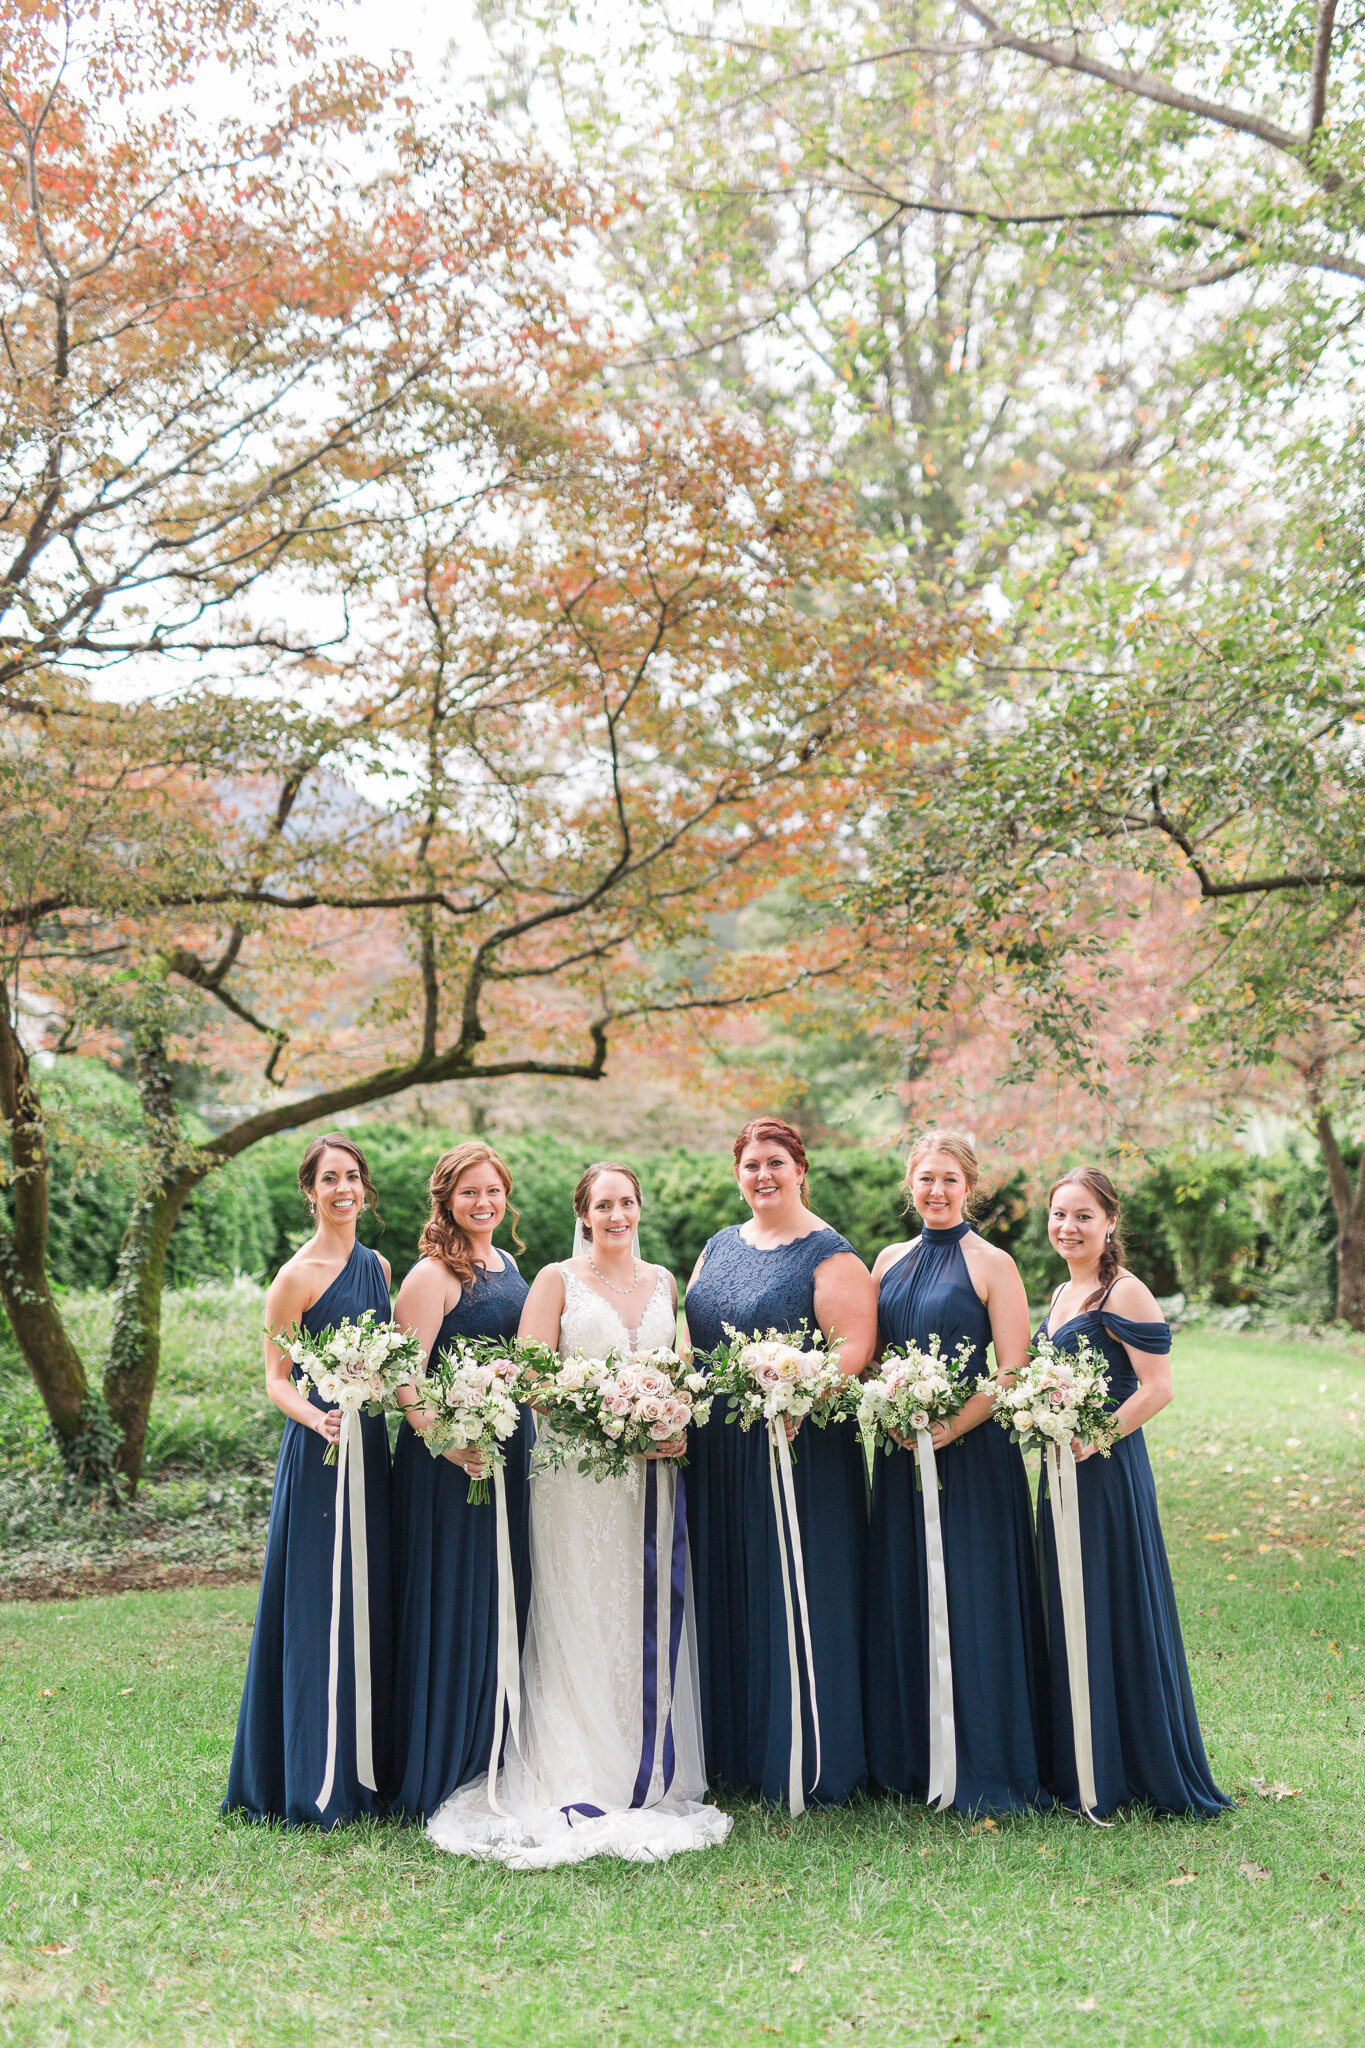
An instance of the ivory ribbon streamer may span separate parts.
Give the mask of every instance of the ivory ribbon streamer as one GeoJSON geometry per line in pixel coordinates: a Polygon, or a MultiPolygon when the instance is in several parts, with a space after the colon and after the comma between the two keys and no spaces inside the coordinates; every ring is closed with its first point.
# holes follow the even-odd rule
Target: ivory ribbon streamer
{"type": "Polygon", "coordinates": [[[802,1545],[793,1485],[790,1449],[782,1417],[768,1420],[770,1478],[778,1540],[784,1598],[790,1682],[789,1808],[794,1818],[805,1810],[803,1734],[799,1663],[786,1538],[789,1534],[802,1626],[815,1747],[815,1785],[821,1776],[821,1737],[802,1545]]]}
{"type": "Polygon", "coordinates": [[[500,1461],[493,1464],[496,1526],[497,1602],[497,1640],[495,1712],[487,1778],[487,1797],[493,1812],[502,1813],[495,1794],[502,1744],[505,1707],[508,1727],[513,1743],[519,1743],[520,1719],[519,1637],[511,1556],[504,1466],[500,1461]]]}
{"type": "Polygon", "coordinates": [[[368,1564],[363,1449],[358,1412],[349,1408],[343,1410],[338,1444],[329,1654],[326,1761],[324,1779],[315,1803],[321,1813],[326,1809],[334,1786],[338,1728],[337,1705],[340,1653],[340,1631],[344,1514],[350,1506],[357,1777],[366,1789],[377,1790],[373,1762],[370,1637],[368,1595],[368,1564]]]}
{"type": "Polygon", "coordinates": [[[918,1430],[916,1436],[923,1501],[928,1587],[930,1603],[929,1711],[930,1744],[928,1801],[942,1812],[953,1804],[956,1782],[956,1739],[950,1640],[938,1478],[932,1436],[928,1430],[918,1430]]]}
{"type": "Polygon", "coordinates": [[[1062,1602],[1074,1744],[1080,1802],[1088,1818],[1098,1826],[1109,1826],[1093,1812],[1097,1796],[1094,1778],[1083,1573],[1075,1458],[1069,1443],[1045,1447],[1062,1602]]]}

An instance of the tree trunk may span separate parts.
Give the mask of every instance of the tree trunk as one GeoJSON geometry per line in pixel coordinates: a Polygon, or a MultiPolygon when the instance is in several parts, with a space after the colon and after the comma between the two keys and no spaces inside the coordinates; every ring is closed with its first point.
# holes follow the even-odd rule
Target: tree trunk
{"type": "Polygon", "coordinates": [[[126,1478],[133,1494],[141,1477],[148,1420],[160,1363],[160,1320],[166,1256],[171,1234],[185,1201],[200,1175],[187,1166],[179,1119],[173,1103],[171,1077],[162,1037],[153,1033],[137,1050],[138,1085],[145,1131],[151,1154],[147,1176],[131,1211],[121,1248],[114,1288],[114,1315],[103,1393],[120,1438],[115,1466],[126,1478]]]}
{"type": "Polygon", "coordinates": [[[46,1262],[49,1226],[49,1170],[41,1105],[30,1075],[29,1062],[6,1005],[0,1005],[0,1109],[9,1127],[13,1224],[0,1223],[0,1293],[17,1343],[44,1402],[53,1429],[62,1445],[74,1445],[84,1429],[89,1390],[82,1359],[66,1330],[49,1285],[46,1262]]]}
{"type": "Polygon", "coordinates": [[[1365,1329],[1365,1151],[1353,1181],[1348,1171],[1327,1110],[1316,1104],[1315,1126],[1327,1176],[1337,1224],[1336,1266],[1337,1278],[1335,1317],[1355,1330],[1365,1329]]]}

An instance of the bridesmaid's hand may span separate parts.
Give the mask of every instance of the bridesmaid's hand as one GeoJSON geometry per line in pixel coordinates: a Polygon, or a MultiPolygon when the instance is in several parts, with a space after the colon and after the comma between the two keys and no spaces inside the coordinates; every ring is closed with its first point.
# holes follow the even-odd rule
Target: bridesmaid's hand
{"type": "Polygon", "coordinates": [[[653,1450],[643,1454],[646,1459],[671,1459],[682,1455],[686,1449],[686,1437],[679,1437],[660,1444],[653,1450]]]}
{"type": "Polygon", "coordinates": [[[486,1454],[478,1449],[460,1448],[451,1448],[442,1455],[465,1472],[472,1479],[482,1479],[488,1476],[489,1467],[486,1454]]]}
{"type": "Polygon", "coordinates": [[[1074,1461],[1078,1465],[1094,1454],[1094,1447],[1085,1445],[1077,1435],[1072,1440],[1072,1450],[1074,1461]]]}
{"type": "Polygon", "coordinates": [[[939,1420],[933,1423],[930,1428],[931,1441],[936,1454],[945,1449],[958,1439],[951,1422],[939,1420]]]}
{"type": "Polygon", "coordinates": [[[795,1417],[788,1414],[783,1416],[783,1420],[788,1441],[793,1441],[805,1417],[795,1417]]]}
{"type": "Polygon", "coordinates": [[[314,1426],[318,1433],[330,1444],[338,1444],[341,1427],[341,1409],[332,1408],[322,1412],[314,1426]]]}

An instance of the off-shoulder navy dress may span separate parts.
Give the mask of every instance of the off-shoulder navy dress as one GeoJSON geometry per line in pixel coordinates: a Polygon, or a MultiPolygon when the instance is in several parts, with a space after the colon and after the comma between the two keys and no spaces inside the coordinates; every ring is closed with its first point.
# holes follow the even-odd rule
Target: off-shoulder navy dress
{"type": "MultiPolygon", "coordinates": [[[[492,1486],[486,1504],[470,1505],[467,1474],[444,1456],[434,1459],[414,1428],[403,1422],[392,1470],[396,1613],[394,1721],[399,1789],[393,1811],[400,1817],[423,1822],[460,1785],[487,1769],[493,1730],[497,1648],[496,1509],[492,1486]]],[[[502,1251],[502,1271],[479,1271],[444,1320],[432,1351],[438,1356],[456,1337],[514,1337],[528,1289],[509,1253],[502,1251]]],[[[529,1589],[527,1566],[527,1480],[532,1433],[529,1410],[523,1410],[520,1427],[504,1446],[508,1514],[519,1623],[524,1628],[529,1589]]]]}
{"type": "MultiPolygon", "coordinates": [[[[1185,1816],[1212,1817],[1233,1803],[1215,1785],[1204,1749],[1190,1684],[1170,1571],[1159,1521],[1154,1479],[1143,1434],[1140,1428],[1116,1442],[1109,1457],[1092,1456],[1076,1467],[1094,1770],[1099,1815],[1133,1803],[1185,1816]]],[[[1054,1345],[1064,1351],[1087,1337],[1110,1365],[1110,1405],[1119,1406],[1140,1384],[1125,1346],[1156,1355],[1170,1352],[1169,1324],[1132,1321],[1100,1303],[1050,1332],[1054,1345]]],[[[1079,1802],[1055,1534],[1044,1480],[1040,1486],[1039,1525],[1044,1556],[1051,1648],[1056,1792],[1068,1806],[1079,1802]]]]}
{"type": "MultiPolygon", "coordinates": [[[[324,1812],[315,1805],[325,1772],[332,1570],[337,1488],[336,1467],[324,1465],[326,1439],[292,1419],[287,1420],[277,1465],[258,1606],[223,1812],[330,1829],[343,1821],[382,1811],[391,1773],[392,1592],[390,1538],[390,1456],[385,1418],[359,1416],[364,1466],[368,1568],[373,1755],[379,1792],[370,1791],[357,1780],[350,1532],[348,1509],[343,1534],[337,1748],[333,1789],[324,1812]]],[[[377,1319],[390,1320],[390,1298],[381,1262],[376,1252],[357,1242],[346,1265],[300,1321],[314,1335],[373,1310],[377,1319]]],[[[310,1388],[310,1405],[328,1407],[310,1388]]]]}
{"type": "MultiPolygon", "coordinates": [[[[703,1733],[710,1782],[752,1791],[774,1801],[786,1798],[790,1747],[790,1676],[781,1568],[764,1429],[742,1432],[720,1401],[706,1425],[692,1432],[684,1475],[695,1588],[703,1733]]],[[[842,1803],[866,1780],[861,1701],[867,1525],[866,1470],[858,1431],[844,1423],[820,1430],[807,1422],[795,1440],[793,1478],[803,1547],[822,1744],[822,1770],[814,1785],[814,1739],[806,1686],[801,1687],[807,1799],[816,1804],[842,1803]]],[[[752,1248],[732,1225],[708,1240],[701,1271],[687,1292],[686,1315],[694,1347],[703,1354],[725,1341],[724,1324],[745,1331],[815,1329],[815,1272],[827,1258],[853,1248],[827,1227],[769,1251],[752,1248]]]]}
{"type": "MultiPolygon", "coordinates": [[[[1051,1760],[1048,1657],[1028,1479],[1020,1453],[1002,1429],[988,1419],[937,1455],[956,1733],[956,1810],[974,1814],[996,1814],[1047,1806],[1051,1760]]],[[[874,1783],[906,1796],[926,1797],[929,1771],[928,1672],[928,1601],[922,1495],[916,1485],[913,1453],[897,1452],[875,1460],[868,1577],[867,1738],[869,1767],[874,1783]]],[[[948,1230],[925,1228],[916,1244],[881,1279],[878,1308],[882,1346],[925,1345],[935,1332],[947,1357],[970,1338],[975,1372],[985,1372],[991,1332],[988,1311],[975,1291],[961,1246],[971,1227],[966,1221],[948,1230]]]]}

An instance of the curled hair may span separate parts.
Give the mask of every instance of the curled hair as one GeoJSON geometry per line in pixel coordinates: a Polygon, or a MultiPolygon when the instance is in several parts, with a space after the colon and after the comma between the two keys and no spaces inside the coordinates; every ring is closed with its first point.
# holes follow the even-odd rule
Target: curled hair
{"type": "Polygon", "coordinates": [[[450,1208],[450,1200],[463,1175],[471,1168],[485,1162],[494,1169],[508,1198],[507,1213],[511,1220],[512,1240],[517,1253],[526,1250],[519,1236],[519,1214],[510,1202],[514,1178],[504,1162],[490,1146],[479,1140],[468,1140],[441,1155],[429,1180],[430,1213],[419,1240],[419,1253],[447,1268],[464,1288],[474,1284],[477,1274],[472,1240],[450,1208]]]}
{"type": "Polygon", "coordinates": [[[612,1172],[622,1175],[631,1183],[638,1203],[643,1206],[641,1183],[637,1174],[631,1167],[617,1162],[594,1162],[583,1171],[573,1191],[573,1210],[582,1227],[584,1238],[591,1241],[591,1227],[588,1221],[593,1185],[602,1174],[612,1172]]]}
{"type": "Polygon", "coordinates": [[[378,1207],[377,1195],[364,1154],[356,1143],[343,1133],[333,1132],[316,1138],[308,1144],[299,1166],[297,1178],[300,1193],[311,1203],[321,1158],[327,1149],[338,1149],[349,1155],[359,1169],[365,1206],[371,1210],[382,1230],[383,1220],[378,1207]]]}
{"type": "Polygon", "coordinates": [[[1105,1213],[1111,1226],[1098,1265],[1096,1290],[1082,1306],[1087,1309],[1095,1304],[1112,1285],[1122,1271],[1126,1256],[1120,1229],[1121,1208],[1117,1191],[1108,1176],[1098,1168],[1084,1167],[1070,1170],[1051,1185],[1048,1194],[1048,1207],[1059,1188],[1069,1185],[1080,1185],[1092,1194],[1105,1213]]]}
{"type": "Polygon", "coordinates": [[[735,1139],[733,1149],[734,1164],[738,1167],[744,1151],[750,1143],[767,1141],[777,1144],[789,1154],[801,1175],[803,1194],[808,1167],[807,1154],[800,1133],[789,1122],[773,1117],[757,1117],[746,1122],[735,1139]]]}
{"type": "Polygon", "coordinates": [[[900,1189],[908,1210],[912,1203],[912,1187],[915,1168],[922,1158],[933,1152],[942,1152],[953,1158],[962,1169],[967,1190],[963,1205],[964,1213],[970,1216],[977,1212],[976,1190],[980,1179],[980,1166],[973,1143],[965,1133],[951,1128],[935,1128],[921,1134],[912,1145],[900,1189]]]}

